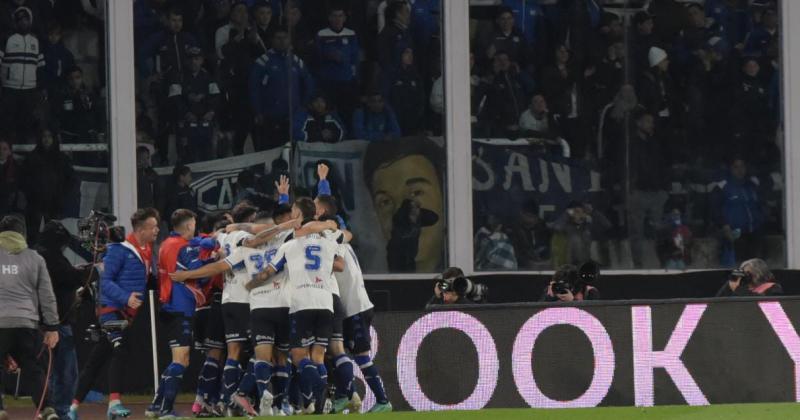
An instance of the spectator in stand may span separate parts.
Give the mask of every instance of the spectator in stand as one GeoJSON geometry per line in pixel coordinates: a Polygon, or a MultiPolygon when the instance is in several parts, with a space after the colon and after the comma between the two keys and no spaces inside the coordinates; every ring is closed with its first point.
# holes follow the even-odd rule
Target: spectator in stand
{"type": "MultiPolygon", "coordinates": [[[[646,111],[642,111],[635,119],[635,133],[630,140],[628,159],[620,159],[627,165],[620,165],[619,170],[623,172],[619,179],[628,179],[630,183],[627,205],[628,215],[628,234],[633,262],[635,268],[643,268],[643,250],[646,231],[657,231],[663,218],[664,206],[668,197],[666,190],[668,182],[668,166],[666,162],[666,156],[660,143],[655,136],[655,124],[653,115],[646,111]]],[[[625,153],[625,148],[619,152],[625,153]]]]}
{"type": "Polygon", "coordinates": [[[551,247],[553,266],[557,267],[566,264],[573,264],[577,265],[583,262],[591,260],[591,244],[605,233],[612,226],[608,219],[589,204],[574,201],[568,205],[566,211],[553,222],[552,227],[553,233],[551,247]]]}
{"type": "Polygon", "coordinates": [[[760,24],[755,27],[747,36],[743,53],[750,55],[769,56],[768,50],[772,45],[774,40],[780,37],[779,26],[779,16],[776,8],[771,6],[766,8],[763,13],[760,24]]]}
{"type": "Polygon", "coordinates": [[[160,199],[159,183],[158,176],[152,167],[150,150],[146,147],[140,145],[137,149],[137,205],[143,208],[156,208],[156,198],[160,199]]]}
{"type": "Polygon", "coordinates": [[[419,134],[423,128],[426,107],[425,100],[426,95],[424,83],[415,64],[415,52],[408,48],[402,52],[400,67],[384,74],[384,96],[395,112],[403,135],[408,136],[419,134]]]}
{"type": "Polygon", "coordinates": [[[178,145],[177,149],[179,161],[183,163],[189,163],[216,158],[213,148],[213,135],[222,96],[220,89],[215,79],[203,68],[204,57],[200,48],[192,47],[187,53],[189,57],[189,64],[180,79],[172,81],[169,90],[169,97],[177,114],[180,118],[177,123],[178,129],[178,145]]]}
{"type": "Polygon", "coordinates": [[[320,89],[330,96],[333,107],[339,111],[341,116],[349,121],[356,105],[357,96],[352,93],[357,91],[358,83],[358,71],[360,51],[359,43],[356,32],[344,26],[347,19],[343,4],[330,9],[328,16],[328,27],[319,31],[316,36],[315,47],[316,76],[320,84],[320,89]]]}
{"type": "Polygon", "coordinates": [[[743,262],[736,271],[732,272],[728,281],[716,294],[717,297],[737,296],[776,296],[784,294],[781,284],[776,281],[775,277],[764,260],[758,258],[754,258],[743,262]]]}
{"type": "Polygon", "coordinates": [[[164,202],[164,209],[170,214],[178,209],[187,209],[196,212],[197,208],[197,199],[195,193],[191,188],[192,176],[191,169],[187,166],[179,165],[174,168],[172,174],[172,181],[166,188],[166,194],[164,202]]]}
{"type": "Polygon", "coordinates": [[[508,54],[503,51],[498,51],[493,58],[493,72],[484,79],[479,87],[478,100],[479,105],[478,116],[479,122],[483,124],[489,137],[509,137],[514,135],[518,129],[519,118],[528,102],[522,78],[517,65],[512,62],[508,54]]]}
{"type": "Polygon", "coordinates": [[[270,2],[265,0],[259,0],[252,8],[252,12],[254,20],[254,27],[250,29],[255,31],[258,37],[258,44],[261,50],[259,55],[266,53],[272,40],[272,36],[279,24],[278,17],[274,16],[273,9],[270,2]]]}
{"type": "Polygon", "coordinates": [[[702,4],[695,2],[686,3],[687,23],[685,28],[680,31],[676,40],[675,51],[675,57],[679,67],[683,67],[687,62],[692,52],[696,50],[704,48],[710,38],[717,36],[724,37],[724,29],[712,19],[706,16],[705,9],[702,4]]]}
{"type": "Polygon", "coordinates": [[[557,33],[556,39],[569,47],[574,62],[583,65],[587,59],[593,54],[593,49],[596,45],[596,37],[602,21],[603,12],[598,0],[565,0],[558,3],[559,9],[556,28],[557,33]]]}
{"type": "Polygon", "coordinates": [[[513,246],[519,269],[524,270],[528,270],[541,269],[541,263],[550,259],[550,246],[552,233],[543,219],[539,216],[539,206],[536,201],[530,200],[522,205],[517,217],[509,227],[507,231],[513,246]]]}
{"type": "Polygon", "coordinates": [[[686,270],[692,261],[691,251],[693,236],[691,230],[685,223],[681,209],[673,205],[664,222],[665,228],[661,233],[662,235],[657,246],[659,257],[664,268],[668,270],[686,270]]]}
{"type": "Polygon", "coordinates": [[[686,109],[687,134],[691,149],[703,156],[713,156],[720,146],[729,145],[730,138],[719,130],[711,128],[720,124],[729,125],[727,105],[720,100],[726,95],[731,85],[730,64],[726,57],[728,47],[726,41],[719,37],[712,37],[705,48],[694,51],[687,69],[684,98],[686,109]]]}
{"type": "Polygon", "coordinates": [[[53,114],[58,122],[62,137],[65,142],[90,142],[98,139],[98,132],[104,131],[103,124],[106,110],[104,106],[96,95],[89,91],[83,81],[83,71],[78,65],[65,70],[66,81],[57,91],[50,102],[53,109],[53,114]]]}
{"type": "Polygon", "coordinates": [[[36,240],[43,222],[61,218],[65,200],[71,193],[74,176],[72,165],[68,156],[60,150],[60,142],[58,136],[51,129],[44,128],[39,131],[37,144],[33,152],[27,155],[20,180],[27,200],[26,215],[26,224],[29,236],[32,241],[36,240]]]}
{"type": "Polygon", "coordinates": [[[533,94],[529,107],[522,114],[519,119],[519,129],[521,135],[532,137],[533,144],[541,148],[543,153],[547,153],[557,156],[570,157],[570,151],[569,144],[560,135],[560,131],[557,123],[549,111],[545,97],[541,93],[533,94]]]}
{"type": "Polygon", "coordinates": [[[501,7],[496,16],[495,25],[493,30],[485,34],[478,42],[478,50],[480,55],[479,65],[483,68],[488,68],[491,64],[495,55],[499,50],[507,53],[511,61],[517,63],[521,68],[525,69],[527,64],[531,63],[531,59],[532,52],[524,36],[515,24],[514,14],[511,9],[505,7],[501,7]]]}
{"type": "MultiPolygon", "coordinates": [[[[631,51],[632,69],[634,72],[639,72],[649,68],[649,64],[648,55],[651,48],[660,45],[659,41],[654,31],[655,25],[655,17],[646,11],[640,11],[635,14],[633,18],[632,34],[629,38],[629,46],[631,51]]],[[[638,73],[634,76],[639,77],[638,73]]]]}
{"type": "Polygon", "coordinates": [[[149,89],[155,98],[158,118],[157,124],[156,147],[162,164],[167,164],[168,143],[169,137],[173,130],[173,124],[180,116],[176,115],[168,95],[168,90],[171,78],[178,79],[183,75],[185,65],[188,61],[187,50],[193,47],[197,47],[198,43],[193,35],[183,31],[183,15],[179,9],[174,8],[169,11],[166,28],[152,36],[142,50],[140,61],[143,77],[149,77],[150,84],[149,89]]]}
{"type": "Polygon", "coordinates": [[[485,221],[476,233],[473,242],[475,251],[475,268],[479,270],[516,270],[518,266],[513,245],[509,237],[506,233],[501,218],[493,214],[488,214],[485,221]]]}
{"type": "Polygon", "coordinates": [[[230,8],[228,23],[221,26],[215,31],[214,42],[217,58],[223,61],[226,57],[223,47],[232,39],[238,37],[242,39],[250,32],[248,11],[246,2],[240,1],[236,1],[230,8]]]}
{"type": "MultiPolygon", "coordinates": [[[[475,65],[475,60],[474,53],[470,53],[469,57],[470,73],[470,96],[472,104],[471,109],[471,120],[473,123],[477,121],[477,114],[479,107],[475,102],[481,81],[480,77],[477,73],[477,69],[475,65]]],[[[431,109],[440,119],[444,112],[444,95],[443,76],[439,75],[435,80],[431,89],[429,101],[431,109]]]]}
{"type": "Polygon", "coordinates": [[[47,35],[47,41],[43,46],[42,51],[44,56],[45,64],[42,87],[50,92],[57,88],[62,80],[66,75],[66,71],[73,68],[75,64],[74,55],[64,45],[62,41],[62,28],[59,23],[55,22],[50,24],[47,35]]]}
{"type": "Polygon", "coordinates": [[[656,118],[656,127],[662,130],[671,129],[671,121],[678,121],[678,111],[680,107],[674,82],[669,72],[670,61],[665,50],[652,46],[648,54],[649,69],[642,74],[637,91],[639,102],[648,112],[656,118]]]}
{"type": "Polygon", "coordinates": [[[410,3],[410,29],[412,36],[413,44],[418,70],[423,80],[430,80],[436,75],[441,59],[440,23],[441,15],[441,6],[442,0],[415,0],[410,3]]]}
{"type": "MultiPolygon", "coordinates": [[[[747,5],[738,0],[705,0],[705,6],[708,16],[725,29],[724,30],[725,37],[723,39],[730,45],[736,45],[741,43],[745,40],[749,26],[747,11],[747,5]]],[[[752,7],[755,2],[750,2],[752,7]]]]}
{"type": "Polygon", "coordinates": [[[314,142],[335,143],[342,141],[345,137],[345,127],[343,122],[339,115],[328,107],[326,98],[322,95],[316,95],[310,104],[307,111],[304,110],[297,113],[295,117],[295,122],[293,126],[294,135],[294,139],[298,141],[314,142]]]}
{"type": "Polygon", "coordinates": [[[0,97],[0,126],[14,133],[17,141],[27,141],[35,130],[36,121],[40,120],[43,98],[46,93],[42,89],[43,72],[45,64],[39,40],[31,31],[34,16],[28,7],[19,7],[13,12],[14,28],[13,32],[0,43],[0,74],[2,74],[2,93],[0,97]]]}
{"type": "Polygon", "coordinates": [[[596,104],[603,106],[613,100],[614,97],[626,80],[627,54],[625,45],[623,41],[613,41],[606,49],[606,53],[597,65],[597,72],[591,79],[594,98],[596,104]]]}
{"type": "Polygon", "coordinates": [[[354,112],[352,125],[353,129],[353,138],[362,140],[377,141],[387,140],[398,138],[402,135],[401,130],[394,112],[389,105],[385,104],[384,98],[380,92],[372,92],[367,95],[366,102],[366,106],[359,108],[354,112]]]}
{"type": "MultiPolygon", "coordinates": [[[[253,64],[258,57],[266,53],[274,35],[274,28],[264,33],[259,31],[238,28],[229,24],[222,27],[231,35],[228,40],[221,48],[224,58],[221,62],[220,71],[221,83],[225,86],[228,102],[223,109],[222,124],[228,138],[232,138],[232,150],[234,155],[241,155],[244,151],[244,146],[247,136],[252,133],[254,117],[251,103],[249,82],[253,64]],[[261,38],[270,35],[269,39],[261,38]]],[[[272,13],[270,7],[265,8],[270,12],[263,12],[263,7],[257,6],[256,11],[257,15],[263,13],[272,13]]],[[[237,4],[234,9],[238,15],[246,7],[242,4],[237,4]]]]}
{"type": "Polygon", "coordinates": [[[729,109],[727,127],[732,130],[733,146],[743,153],[756,153],[756,149],[762,146],[769,136],[774,125],[770,114],[767,89],[759,77],[762,70],[756,57],[745,57],[741,66],[741,72],[738,83],[733,86],[732,93],[732,100],[728,105],[729,109]]]}
{"type": "Polygon", "coordinates": [[[583,157],[587,149],[587,122],[583,120],[587,117],[584,90],[585,79],[592,76],[596,70],[593,66],[581,71],[577,61],[573,60],[571,50],[564,45],[558,45],[555,50],[555,64],[546,68],[542,75],[542,87],[545,95],[549,100],[551,111],[560,125],[563,136],[570,145],[572,157],[583,157]]]}
{"type": "Polygon", "coordinates": [[[301,9],[298,0],[287,0],[285,9],[284,20],[289,34],[291,38],[292,52],[304,61],[308,62],[313,54],[315,33],[303,17],[301,9]]]}
{"type": "Polygon", "coordinates": [[[287,142],[290,136],[289,123],[290,116],[297,112],[305,104],[310,102],[314,88],[311,76],[303,60],[291,52],[289,33],[284,29],[279,29],[274,33],[271,49],[256,60],[250,75],[249,85],[251,102],[255,113],[256,132],[254,138],[255,149],[259,151],[281,146],[287,142]]]}
{"type": "MultiPolygon", "coordinates": [[[[502,0],[502,5],[509,9],[513,13],[516,26],[523,35],[525,42],[530,50],[533,54],[532,58],[536,60],[541,57],[545,56],[543,47],[546,45],[546,24],[543,12],[540,4],[540,0],[502,0]]],[[[542,63],[536,62],[537,65],[542,63]]]]}
{"type": "Polygon", "coordinates": [[[18,211],[17,205],[19,196],[20,169],[19,164],[14,157],[11,144],[8,140],[0,138],[0,216],[10,214],[18,211]]]}
{"type": "Polygon", "coordinates": [[[402,53],[405,49],[414,47],[413,40],[409,32],[409,28],[411,16],[409,5],[403,1],[393,1],[388,4],[384,12],[386,25],[379,33],[377,43],[377,55],[378,63],[382,71],[387,72],[400,67],[402,53]]]}
{"type": "Polygon", "coordinates": [[[741,157],[734,157],[731,162],[729,176],[718,184],[712,195],[712,207],[717,223],[721,227],[722,245],[721,264],[726,267],[734,266],[736,261],[741,261],[761,255],[764,221],[764,204],[759,195],[759,182],[757,178],[748,176],[747,162],[741,157]]]}

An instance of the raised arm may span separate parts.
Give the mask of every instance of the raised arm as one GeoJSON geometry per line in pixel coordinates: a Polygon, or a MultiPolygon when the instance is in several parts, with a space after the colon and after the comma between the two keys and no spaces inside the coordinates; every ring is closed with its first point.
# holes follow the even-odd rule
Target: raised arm
{"type": "Polygon", "coordinates": [[[243,246],[251,248],[255,248],[264,244],[269,241],[281,232],[298,227],[300,220],[298,219],[293,219],[278,225],[276,225],[261,231],[255,236],[247,239],[243,241],[243,246]]]}
{"type": "Polygon", "coordinates": [[[190,279],[196,279],[208,277],[223,273],[231,268],[229,264],[224,260],[222,260],[209,264],[195,270],[185,271],[178,271],[168,274],[173,281],[180,282],[184,282],[190,279]]]}
{"type": "Polygon", "coordinates": [[[315,233],[320,233],[326,230],[337,230],[338,228],[337,223],[331,219],[326,221],[318,221],[310,222],[295,231],[295,237],[300,237],[315,233]]]}

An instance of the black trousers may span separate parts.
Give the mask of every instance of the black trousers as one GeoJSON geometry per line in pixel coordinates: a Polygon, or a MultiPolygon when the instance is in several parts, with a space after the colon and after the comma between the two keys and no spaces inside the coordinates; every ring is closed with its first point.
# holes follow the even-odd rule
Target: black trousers
{"type": "Polygon", "coordinates": [[[108,364],[108,393],[122,393],[122,383],[127,355],[127,347],[125,338],[117,342],[116,346],[104,335],[94,347],[87,360],[86,364],[80,372],[75,399],[82,402],[93,387],[96,381],[105,365],[108,364]]]}
{"type": "MultiPolygon", "coordinates": [[[[43,344],[41,333],[37,329],[23,328],[0,328],[0,361],[4,362],[7,356],[12,356],[30,382],[34,406],[38,407],[43,394],[45,382],[45,371],[42,366],[46,364],[48,354],[46,351],[42,352],[43,344]],[[38,357],[41,353],[43,356],[44,364],[39,361],[38,357]]],[[[51,404],[47,396],[43,407],[49,407],[51,404]]]]}

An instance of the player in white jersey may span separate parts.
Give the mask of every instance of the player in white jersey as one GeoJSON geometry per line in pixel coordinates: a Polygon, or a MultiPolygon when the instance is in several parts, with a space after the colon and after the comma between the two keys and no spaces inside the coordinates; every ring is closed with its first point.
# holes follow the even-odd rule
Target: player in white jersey
{"type": "MultiPolygon", "coordinates": [[[[373,310],[374,306],[368,296],[358,260],[352,247],[349,243],[352,235],[346,234],[340,242],[338,253],[344,260],[345,266],[342,272],[335,275],[339,286],[341,299],[344,306],[344,319],[343,326],[344,344],[352,355],[355,362],[361,370],[366,381],[376,398],[376,404],[372,407],[371,412],[383,412],[392,411],[392,406],[388,399],[379,373],[370,356],[371,344],[370,328],[374,314],[373,310]]],[[[322,193],[330,191],[326,180],[329,169],[325,164],[318,164],[319,194],[315,200],[317,219],[337,217],[338,209],[335,200],[329,195],[322,193]]],[[[345,407],[357,412],[358,394],[349,389],[345,395],[339,392],[337,383],[337,397],[334,403],[334,410],[339,411],[345,407]]],[[[346,365],[347,361],[339,356],[340,363],[337,367],[336,375],[341,367],[342,372],[340,376],[352,378],[351,368],[346,365]]],[[[346,233],[344,225],[341,231],[346,233]]]]}
{"type": "MultiPolygon", "coordinates": [[[[246,286],[251,289],[261,286],[282,270],[287,270],[289,277],[288,283],[290,292],[290,331],[293,361],[300,373],[300,383],[304,401],[305,411],[321,413],[324,399],[325,382],[321,378],[328,375],[324,365],[324,355],[333,327],[333,308],[332,289],[334,281],[332,278],[333,272],[343,270],[343,260],[336,255],[337,247],[336,243],[318,234],[310,234],[293,239],[281,246],[268,269],[257,276],[246,286]]],[[[299,213],[306,222],[312,221],[315,213],[314,202],[307,198],[300,198],[294,204],[293,211],[299,213]]]]}

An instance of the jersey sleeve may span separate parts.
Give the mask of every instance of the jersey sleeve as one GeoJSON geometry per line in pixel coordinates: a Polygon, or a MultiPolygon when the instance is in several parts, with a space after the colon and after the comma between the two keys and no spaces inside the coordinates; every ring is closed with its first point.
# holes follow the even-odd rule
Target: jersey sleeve
{"type": "Polygon", "coordinates": [[[292,245],[292,242],[286,242],[279,247],[275,255],[269,264],[277,273],[283,270],[286,263],[286,254],[289,249],[292,245]]]}
{"type": "Polygon", "coordinates": [[[245,253],[245,249],[242,247],[238,247],[232,254],[227,256],[224,260],[228,265],[232,268],[238,264],[242,263],[246,259],[245,253]]]}

